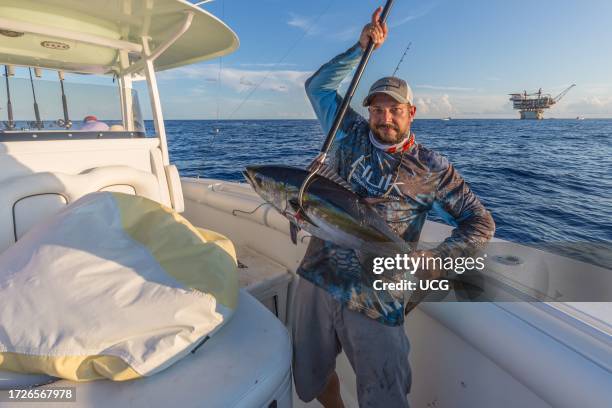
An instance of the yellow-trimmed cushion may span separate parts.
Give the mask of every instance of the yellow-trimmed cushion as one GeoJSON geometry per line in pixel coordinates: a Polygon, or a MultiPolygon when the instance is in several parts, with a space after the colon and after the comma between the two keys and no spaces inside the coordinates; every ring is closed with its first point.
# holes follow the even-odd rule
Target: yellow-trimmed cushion
{"type": "Polygon", "coordinates": [[[0,369],[26,373],[41,373],[77,381],[85,381],[105,378],[120,381],[151,375],[167,367],[188,353],[207,336],[213,335],[231,316],[237,304],[238,286],[235,249],[228,239],[215,232],[196,228],[176,212],[148,199],[117,193],[104,192],[89,195],[72,204],[49,220],[34,228],[12,247],[0,255],[0,319],[4,330],[0,330],[0,369]]]}

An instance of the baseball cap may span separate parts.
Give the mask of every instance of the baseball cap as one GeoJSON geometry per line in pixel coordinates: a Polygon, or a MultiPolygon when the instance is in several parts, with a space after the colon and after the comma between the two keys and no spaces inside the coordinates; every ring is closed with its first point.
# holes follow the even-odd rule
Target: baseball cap
{"type": "Polygon", "coordinates": [[[90,115],[86,116],[83,120],[83,122],[93,121],[97,121],[97,117],[94,115],[90,115]]]}
{"type": "Polygon", "coordinates": [[[395,77],[385,77],[376,81],[371,87],[368,94],[363,102],[363,106],[369,106],[374,95],[380,93],[386,94],[392,97],[400,103],[406,103],[413,104],[413,94],[409,85],[402,79],[395,77]]]}

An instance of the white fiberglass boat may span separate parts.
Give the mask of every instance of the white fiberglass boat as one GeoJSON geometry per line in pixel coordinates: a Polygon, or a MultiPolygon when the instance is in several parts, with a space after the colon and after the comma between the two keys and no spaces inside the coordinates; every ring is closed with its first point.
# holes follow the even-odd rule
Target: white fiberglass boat
{"type": "MultiPolygon", "coordinates": [[[[78,383],[41,376],[0,372],[0,406],[7,406],[8,389],[31,387],[38,389],[63,386],[76,388],[76,401],[69,406],[140,406],[270,407],[317,406],[316,402],[305,405],[291,396],[291,344],[285,325],[291,325],[291,296],[297,278],[295,273],[310,237],[300,232],[296,246],[291,241],[288,221],[266,205],[254,211],[262,202],[248,185],[209,179],[180,178],[176,167],[170,163],[161,106],[156,81],[156,72],[227,54],[238,47],[238,38],[224,23],[200,8],[179,0],[120,0],[100,2],[69,0],[20,1],[1,0],[0,5],[0,63],[17,67],[17,72],[26,68],[115,76],[119,85],[113,89],[115,107],[103,101],[109,91],[98,86],[74,85],[67,94],[70,104],[62,106],[57,82],[35,81],[43,119],[28,123],[8,117],[0,137],[0,253],[10,247],[33,226],[85,194],[97,191],[116,191],[148,197],[174,208],[196,226],[217,231],[229,237],[237,248],[242,289],[235,317],[200,349],[164,371],[144,379],[123,382],[101,381],[78,383]],[[146,78],[156,134],[146,137],[132,81],[135,77],[146,78]],[[110,120],[117,116],[109,130],[80,130],[71,124],[69,112],[92,113],[110,120]],[[48,107],[52,91],[57,104],[48,107]]],[[[609,407],[612,400],[612,312],[609,303],[567,303],[558,302],[423,303],[408,317],[405,327],[411,342],[411,361],[414,381],[410,397],[413,407],[609,407]]],[[[529,286],[533,275],[560,282],[553,287],[584,285],[602,300],[612,292],[609,270],[510,243],[503,243],[489,259],[500,283],[518,290],[529,286]],[[579,279],[586,275],[598,278],[593,283],[579,279]]],[[[343,396],[348,406],[356,406],[355,378],[344,354],[337,361],[343,396]]],[[[12,76],[10,84],[16,113],[31,109],[31,82],[12,76]]],[[[440,242],[449,234],[450,228],[428,221],[421,238],[425,242],[440,242]]],[[[545,293],[549,298],[559,299],[558,293],[545,293]]]]}

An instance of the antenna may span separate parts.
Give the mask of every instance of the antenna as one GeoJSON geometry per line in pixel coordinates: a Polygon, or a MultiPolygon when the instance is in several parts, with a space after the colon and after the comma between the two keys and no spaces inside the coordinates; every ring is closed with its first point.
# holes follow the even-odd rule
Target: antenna
{"type": "Polygon", "coordinates": [[[58,71],[58,75],[60,83],[61,89],[62,102],[63,112],[64,118],[56,121],[59,127],[64,127],[69,130],[72,125],[72,121],[69,119],[66,95],[64,89],[64,71],[58,71]]]}
{"type": "Polygon", "coordinates": [[[410,47],[412,43],[410,41],[404,52],[391,76],[394,77],[403,61],[405,56],[410,48],[410,47]]]}
{"type": "MultiPolygon", "coordinates": [[[[31,67],[28,67],[30,81],[32,90],[33,98],[33,104],[35,116],[36,120],[35,125],[39,130],[43,128],[44,126],[43,122],[41,120],[39,109],[37,102],[32,73],[31,67]]],[[[39,79],[40,77],[40,72],[37,72],[35,68],[35,74],[39,79]]]]}
{"type": "Polygon", "coordinates": [[[11,130],[15,128],[16,126],[13,116],[12,104],[11,99],[9,81],[9,76],[14,76],[14,66],[5,65],[5,78],[6,82],[7,104],[7,109],[8,121],[4,122],[6,129],[11,130]]]}
{"type": "MultiPolygon", "coordinates": [[[[216,97],[217,102],[216,111],[215,133],[219,133],[220,106],[220,98],[219,98],[221,86],[221,76],[223,68],[223,58],[221,55],[219,58],[219,66],[217,82],[216,97]]],[[[225,1],[223,0],[221,3],[221,17],[222,21],[225,21],[225,1]]]]}

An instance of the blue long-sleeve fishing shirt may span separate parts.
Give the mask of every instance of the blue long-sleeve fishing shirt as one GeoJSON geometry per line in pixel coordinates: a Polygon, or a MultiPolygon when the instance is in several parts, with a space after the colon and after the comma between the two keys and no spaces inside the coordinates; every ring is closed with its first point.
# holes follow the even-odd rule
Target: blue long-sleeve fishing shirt
{"type": "MultiPolygon", "coordinates": [[[[349,107],[325,163],[350,185],[352,190],[360,196],[374,198],[385,196],[386,199],[375,205],[377,212],[386,219],[389,226],[408,243],[416,246],[428,213],[432,209],[454,227],[452,235],[434,249],[435,255],[457,257],[483,245],[493,237],[495,227],[492,217],[466,183],[446,158],[418,143],[414,143],[410,149],[402,153],[389,153],[374,146],[370,141],[368,121],[349,107]]],[[[403,298],[387,291],[375,291],[372,285],[372,271],[365,270],[354,250],[340,247],[332,243],[312,237],[305,256],[298,270],[299,275],[326,290],[336,299],[351,309],[361,312],[387,325],[398,325],[404,323],[403,298]]],[[[329,132],[343,99],[337,91],[343,79],[348,76],[358,63],[363,52],[357,44],[324,65],[306,81],[306,92],[325,134],[329,132]]]]}

